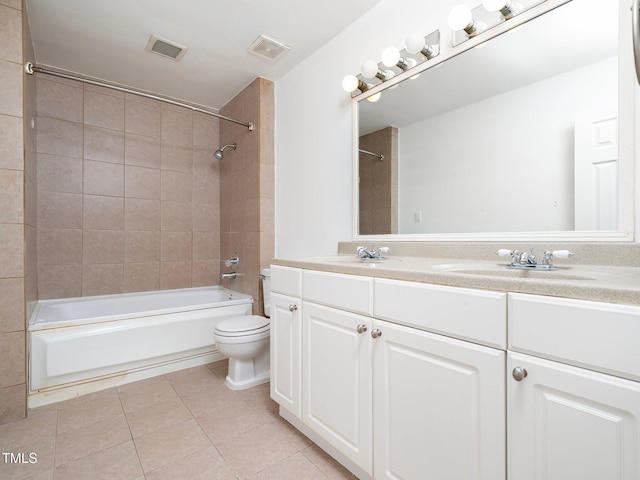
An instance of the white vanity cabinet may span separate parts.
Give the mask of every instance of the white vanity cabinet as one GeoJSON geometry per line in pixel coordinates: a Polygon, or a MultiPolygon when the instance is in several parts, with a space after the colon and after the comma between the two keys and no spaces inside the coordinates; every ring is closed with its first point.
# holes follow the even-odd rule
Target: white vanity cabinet
{"type": "Polygon", "coordinates": [[[640,480],[640,383],[636,381],[640,376],[640,307],[518,294],[509,294],[509,349],[507,366],[508,478],[516,480],[640,480]]]}

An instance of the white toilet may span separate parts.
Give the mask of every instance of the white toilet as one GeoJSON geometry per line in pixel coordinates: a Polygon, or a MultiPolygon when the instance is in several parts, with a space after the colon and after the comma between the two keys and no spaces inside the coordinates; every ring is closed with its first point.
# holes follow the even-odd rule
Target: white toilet
{"type": "Polygon", "coordinates": [[[226,378],[226,383],[229,388],[235,390],[241,390],[270,381],[270,353],[269,349],[270,335],[270,321],[268,316],[270,309],[270,269],[263,269],[261,272],[265,317],[255,315],[235,317],[221,321],[214,330],[214,341],[219,352],[229,357],[228,374],[226,378]]]}

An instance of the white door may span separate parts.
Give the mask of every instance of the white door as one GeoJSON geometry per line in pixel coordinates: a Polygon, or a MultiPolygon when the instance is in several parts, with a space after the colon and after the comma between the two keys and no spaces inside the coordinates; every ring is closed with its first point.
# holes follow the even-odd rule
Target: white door
{"type": "Polygon", "coordinates": [[[311,303],[303,302],[303,421],[327,442],[368,473],[372,472],[371,389],[371,318],[311,303]]]}
{"type": "Polygon", "coordinates": [[[617,230],[618,170],[618,129],[617,108],[614,106],[596,111],[577,114],[575,124],[575,149],[574,153],[575,185],[575,230],[617,230]]]}
{"type": "Polygon", "coordinates": [[[517,480],[640,480],[640,383],[631,381],[525,355],[508,352],[507,362],[508,422],[508,478],[517,480]],[[520,381],[513,379],[512,372],[517,367],[525,369],[528,375],[520,381]]]}
{"type": "Polygon", "coordinates": [[[301,383],[300,379],[301,371],[300,365],[301,361],[300,351],[301,341],[301,312],[302,304],[301,300],[272,292],[271,297],[272,306],[270,323],[271,327],[270,337],[271,383],[271,398],[298,418],[301,418],[301,383]]]}
{"type": "Polygon", "coordinates": [[[505,353],[506,352],[377,320],[373,324],[382,334],[374,343],[374,470],[376,479],[413,480],[437,479],[442,480],[505,480],[505,474],[505,353]]]}

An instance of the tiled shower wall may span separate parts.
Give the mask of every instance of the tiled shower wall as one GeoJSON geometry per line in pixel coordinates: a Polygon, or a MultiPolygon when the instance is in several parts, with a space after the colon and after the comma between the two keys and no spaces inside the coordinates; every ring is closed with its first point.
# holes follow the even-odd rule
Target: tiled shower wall
{"type": "Polygon", "coordinates": [[[215,117],[139,96],[46,75],[37,75],[37,150],[38,172],[37,245],[39,298],[44,299],[187,287],[219,284],[219,163],[212,155],[218,147],[219,124],[215,117]]]}

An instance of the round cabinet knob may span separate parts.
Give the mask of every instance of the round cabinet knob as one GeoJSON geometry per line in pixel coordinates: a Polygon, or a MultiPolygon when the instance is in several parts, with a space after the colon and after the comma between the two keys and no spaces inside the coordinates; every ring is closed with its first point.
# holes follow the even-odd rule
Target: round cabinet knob
{"type": "Polygon", "coordinates": [[[357,327],[357,331],[360,335],[361,334],[367,331],[367,326],[364,324],[359,324],[357,327]]]}
{"type": "Polygon", "coordinates": [[[289,305],[289,310],[290,312],[294,312],[297,311],[298,308],[296,304],[293,304],[289,305]]]}
{"type": "Polygon", "coordinates": [[[518,366],[513,369],[512,374],[513,378],[517,381],[521,381],[525,378],[527,377],[528,373],[526,369],[518,366]]]}
{"type": "Polygon", "coordinates": [[[383,334],[382,333],[379,329],[374,329],[373,331],[372,329],[371,335],[374,339],[379,337],[383,334]]]}

